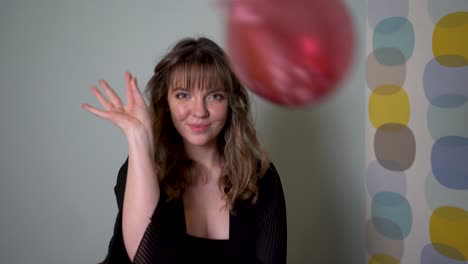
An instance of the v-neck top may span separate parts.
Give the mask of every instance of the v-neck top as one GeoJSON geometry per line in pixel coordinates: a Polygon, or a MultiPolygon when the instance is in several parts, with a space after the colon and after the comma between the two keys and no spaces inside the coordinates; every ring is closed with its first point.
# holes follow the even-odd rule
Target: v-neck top
{"type": "Polygon", "coordinates": [[[186,234],[183,239],[181,245],[181,250],[179,251],[184,252],[177,255],[176,263],[184,264],[187,263],[230,263],[229,255],[230,245],[231,244],[229,239],[214,239],[202,238],[186,234]]]}
{"type": "MultiPolygon", "coordinates": [[[[180,246],[180,253],[176,257],[176,264],[195,263],[230,263],[229,252],[231,242],[229,238],[225,239],[217,239],[205,238],[192,235],[187,232],[187,228],[185,215],[183,198],[181,198],[180,204],[183,223],[182,225],[184,234],[180,246]]],[[[229,229],[229,237],[231,233],[232,214],[230,212],[228,221],[229,229]]]]}
{"type": "MultiPolygon", "coordinates": [[[[253,205],[250,199],[236,201],[229,218],[229,239],[221,240],[201,238],[187,234],[186,229],[183,203],[181,198],[167,201],[167,197],[162,191],[158,204],[137,250],[133,263],[139,264],[194,263],[238,263],[247,264],[251,263],[282,264],[286,263],[287,240],[285,200],[280,178],[272,162],[266,173],[258,182],[259,189],[257,202],[253,205]]],[[[123,201],[128,164],[128,158],[119,170],[116,185],[114,189],[119,209],[114,227],[114,234],[110,242],[107,256],[103,263],[113,264],[118,263],[131,264],[123,244],[122,225],[122,217],[123,201]]]]}

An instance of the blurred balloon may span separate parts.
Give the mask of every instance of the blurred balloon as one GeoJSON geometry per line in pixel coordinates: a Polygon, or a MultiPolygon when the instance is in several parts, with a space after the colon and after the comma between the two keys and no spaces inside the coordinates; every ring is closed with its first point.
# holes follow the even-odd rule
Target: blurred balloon
{"type": "Polygon", "coordinates": [[[354,46],[354,36],[352,22],[346,8],[341,0],[231,0],[228,5],[227,28],[227,52],[230,57],[233,69],[244,84],[256,94],[276,104],[292,106],[303,106],[313,103],[333,91],[346,72],[351,63],[354,46]]]}

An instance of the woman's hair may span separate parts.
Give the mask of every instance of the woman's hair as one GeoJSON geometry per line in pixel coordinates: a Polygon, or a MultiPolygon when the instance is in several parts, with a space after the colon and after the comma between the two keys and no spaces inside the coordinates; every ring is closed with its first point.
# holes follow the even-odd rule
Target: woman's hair
{"type": "Polygon", "coordinates": [[[226,91],[228,100],[228,113],[226,122],[217,139],[217,146],[220,154],[225,161],[220,182],[221,189],[225,196],[228,207],[232,210],[233,205],[237,198],[246,199],[253,197],[252,202],[255,203],[258,192],[257,181],[266,173],[270,162],[266,153],[257,138],[251,115],[249,96],[246,90],[232,71],[225,53],[216,43],[204,37],[196,38],[185,38],[178,42],[157,65],[146,89],[150,99],[150,109],[153,119],[152,127],[154,135],[155,162],[160,182],[161,190],[167,194],[169,200],[180,197],[189,183],[187,178],[183,177],[192,167],[193,163],[187,156],[184,149],[182,138],[173,125],[169,110],[169,105],[167,100],[169,90],[175,82],[181,81],[186,89],[208,89],[214,85],[219,85],[226,91]]]}

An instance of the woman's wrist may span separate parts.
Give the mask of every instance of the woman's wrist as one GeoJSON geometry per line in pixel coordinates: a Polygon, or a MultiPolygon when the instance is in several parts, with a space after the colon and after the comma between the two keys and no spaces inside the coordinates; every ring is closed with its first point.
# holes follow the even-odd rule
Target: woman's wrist
{"type": "Polygon", "coordinates": [[[130,150],[131,149],[132,149],[140,151],[146,151],[151,154],[155,153],[154,152],[153,150],[154,146],[153,144],[151,135],[148,135],[147,130],[142,127],[140,128],[136,128],[126,132],[126,135],[130,150]]]}

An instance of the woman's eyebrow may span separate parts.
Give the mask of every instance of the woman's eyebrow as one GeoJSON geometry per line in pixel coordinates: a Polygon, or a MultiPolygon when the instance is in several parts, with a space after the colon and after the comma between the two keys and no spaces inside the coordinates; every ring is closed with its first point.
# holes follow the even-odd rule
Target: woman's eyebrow
{"type": "Polygon", "coordinates": [[[207,93],[220,92],[225,92],[225,89],[219,88],[214,88],[206,90],[209,92],[207,93]]]}
{"type": "Polygon", "coordinates": [[[179,91],[177,90],[184,91],[189,91],[191,90],[185,87],[177,86],[173,86],[171,90],[174,91],[179,91]]]}
{"type": "MultiPolygon", "coordinates": [[[[215,88],[201,89],[203,90],[207,93],[224,92],[226,92],[225,89],[224,89],[217,87],[213,87],[215,88]]],[[[179,86],[172,86],[174,87],[170,90],[174,92],[179,91],[189,92],[192,90],[190,89],[185,87],[179,86]]]]}

